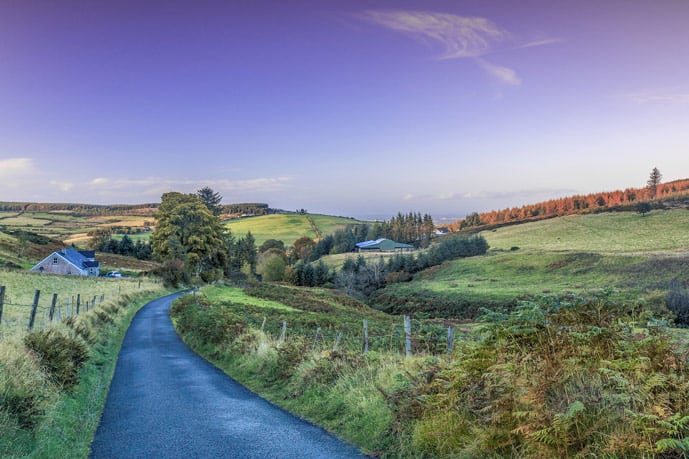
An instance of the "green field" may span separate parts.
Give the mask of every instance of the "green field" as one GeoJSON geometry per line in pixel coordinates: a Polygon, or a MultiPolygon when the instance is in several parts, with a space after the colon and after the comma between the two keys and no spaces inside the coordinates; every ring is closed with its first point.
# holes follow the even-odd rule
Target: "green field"
{"type": "Polygon", "coordinates": [[[507,250],[515,246],[523,250],[542,252],[585,252],[605,254],[616,254],[689,253],[689,210],[681,209],[673,210],[655,210],[643,216],[637,213],[625,212],[583,215],[576,215],[505,227],[481,233],[488,241],[492,249],[502,249],[507,250]]]}
{"type": "Polygon", "coordinates": [[[64,242],[68,244],[74,243],[79,246],[85,245],[89,240],[88,232],[98,228],[113,226],[143,227],[145,222],[153,220],[153,217],[131,216],[86,216],[68,215],[57,212],[26,212],[22,213],[12,212],[0,212],[0,226],[5,226],[11,229],[24,230],[64,242]]]}
{"type": "Polygon", "coordinates": [[[9,331],[14,328],[25,328],[28,324],[31,308],[36,290],[40,290],[39,304],[35,325],[42,328],[48,321],[48,312],[52,299],[53,294],[58,294],[58,307],[62,318],[73,313],[76,296],[80,294],[82,305],[92,301],[94,296],[99,297],[103,295],[105,300],[116,300],[120,295],[136,293],[163,292],[162,284],[147,278],[142,278],[139,285],[139,279],[127,278],[116,279],[74,276],[63,276],[33,273],[22,271],[12,271],[0,270],[0,286],[5,286],[5,301],[0,328],[0,333],[9,331]],[[69,311],[66,309],[69,301],[69,311]]]}
{"type": "Polygon", "coordinates": [[[235,237],[243,237],[249,230],[255,239],[258,246],[269,239],[281,240],[288,246],[300,237],[305,236],[315,239],[319,238],[309,220],[310,217],[322,236],[334,233],[337,229],[341,229],[350,224],[360,224],[364,222],[349,218],[320,215],[289,213],[291,214],[276,214],[252,217],[226,221],[225,223],[235,237]]]}
{"type": "Polygon", "coordinates": [[[512,306],[521,299],[542,295],[586,294],[604,288],[616,288],[618,299],[628,302],[646,302],[650,308],[661,308],[671,280],[687,281],[689,274],[689,211],[681,209],[663,211],[654,211],[644,216],[634,213],[613,213],[565,217],[507,227],[481,233],[489,242],[491,249],[485,256],[452,261],[419,274],[410,282],[389,285],[372,300],[372,304],[387,311],[402,312],[412,310],[447,316],[475,318],[483,307],[512,306]]]}

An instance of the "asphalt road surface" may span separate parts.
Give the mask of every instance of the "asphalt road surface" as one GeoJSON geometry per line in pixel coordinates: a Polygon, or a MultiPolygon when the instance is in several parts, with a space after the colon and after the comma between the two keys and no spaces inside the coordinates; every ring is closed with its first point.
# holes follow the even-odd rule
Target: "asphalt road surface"
{"type": "Polygon", "coordinates": [[[153,301],[140,310],[134,319],[124,339],[102,417],[91,447],[91,458],[346,458],[363,457],[358,451],[325,431],[282,410],[255,395],[193,352],[177,337],[168,315],[168,309],[176,294],[153,301]]]}

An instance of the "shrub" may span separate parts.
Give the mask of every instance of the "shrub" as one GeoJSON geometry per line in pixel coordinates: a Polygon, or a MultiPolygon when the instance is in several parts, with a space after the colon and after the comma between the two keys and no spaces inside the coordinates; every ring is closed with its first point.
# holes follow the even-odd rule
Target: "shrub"
{"type": "Polygon", "coordinates": [[[78,381],[78,371],[88,358],[89,354],[86,344],[82,339],[76,336],[72,336],[56,328],[49,328],[45,330],[32,332],[24,337],[24,343],[31,351],[35,352],[38,357],[41,368],[45,371],[56,385],[67,388],[74,386],[78,381]]]}
{"type": "Polygon", "coordinates": [[[684,327],[689,326],[689,289],[683,288],[680,282],[676,279],[671,282],[669,291],[666,297],[666,305],[669,310],[675,314],[675,322],[676,324],[684,327]]]}
{"type": "Polygon", "coordinates": [[[574,299],[567,303],[542,304],[526,303],[510,314],[493,313],[488,316],[484,339],[476,343],[465,343],[460,358],[448,363],[427,383],[420,386],[413,396],[423,402],[423,410],[414,429],[413,438],[419,454],[436,457],[501,457],[515,455],[530,457],[572,457],[576,456],[619,457],[683,454],[683,441],[689,434],[689,368],[685,357],[676,350],[661,327],[639,333],[626,323],[627,307],[610,303],[606,295],[588,300],[574,299]]]}
{"type": "Polygon", "coordinates": [[[33,427],[39,417],[43,414],[47,403],[55,393],[45,374],[40,368],[35,357],[30,353],[19,343],[11,339],[4,338],[0,345],[0,436],[5,428],[10,427],[6,424],[14,419],[20,427],[27,428],[33,427]]]}
{"type": "Polygon", "coordinates": [[[83,320],[75,316],[71,316],[64,320],[63,324],[69,328],[78,336],[86,342],[93,345],[96,341],[96,335],[90,326],[86,324],[83,320]]]}
{"type": "Polygon", "coordinates": [[[182,335],[190,335],[201,343],[217,345],[225,341],[230,342],[242,333],[247,328],[244,318],[232,312],[228,306],[210,304],[205,297],[188,295],[175,301],[169,313],[176,319],[178,329],[182,335]]]}
{"type": "Polygon", "coordinates": [[[277,348],[277,367],[280,372],[280,378],[285,380],[291,377],[294,373],[299,364],[305,360],[309,351],[310,341],[304,337],[299,336],[283,341],[277,348]]]}

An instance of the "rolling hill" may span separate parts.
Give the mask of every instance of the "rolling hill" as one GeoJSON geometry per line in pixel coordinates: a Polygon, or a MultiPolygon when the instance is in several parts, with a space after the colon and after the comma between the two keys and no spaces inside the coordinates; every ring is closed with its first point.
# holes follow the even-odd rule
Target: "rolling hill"
{"type": "Polygon", "coordinates": [[[352,224],[363,224],[364,222],[351,218],[314,214],[283,213],[228,220],[224,222],[235,237],[243,237],[250,230],[258,246],[269,239],[281,240],[288,246],[300,237],[305,236],[316,239],[352,224]]]}
{"type": "Polygon", "coordinates": [[[662,310],[670,282],[675,279],[686,283],[689,277],[689,211],[683,209],[653,211],[644,216],[631,212],[576,215],[511,226],[482,232],[492,248],[485,256],[452,261],[421,273],[408,283],[390,284],[371,300],[375,307],[391,312],[422,311],[434,315],[473,318],[480,314],[482,307],[496,308],[513,306],[520,300],[540,295],[559,295],[583,294],[600,289],[613,288],[617,290],[616,296],[623,301],[644,304],[653,309],[662,310]]]}

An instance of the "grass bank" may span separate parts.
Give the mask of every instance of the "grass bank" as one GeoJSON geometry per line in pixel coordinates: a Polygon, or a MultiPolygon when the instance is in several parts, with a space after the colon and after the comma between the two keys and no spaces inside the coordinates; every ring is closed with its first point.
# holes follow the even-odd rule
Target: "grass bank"
{"type": "MultiPolygon", "coordinates": [[[[171,313],[176,328],[187,344],[246,386],[267,399],[321,426],[361,448],[365,453],[377,455],[399,450],[400,440],[394,431],[395,413],[385,394],[396,394],[414,383],[415,378],[440,357],[435,354],[446,348],[446,329],[440,324],[425,320],[413,320],[415,356],[404,358],[404,336],[402,320],[371,309],[355,300],[328,290],[308,289],[261,284],[245,291],[235,288],[216,286],[204,287],[196,298],[188,296],[174,304],[171,313]],[[362,323],[366,318],[369,336],[369,353],[362,353],[362,323]],[[282,323],[288,324],[283,338],[282,323]]],[[[472,333],[469,329],[458,330],[458,338],[472,333]]]]}
{"type": "MultiPolygon", "coordinates": [[[[179,299],[170,311],[179,334],[197,351],[259,394],[358,445],[364,452],[383,457],[470,457],[474,458],[587,457],[683,457],[689,448],[689,371],[686,344],[675,339],[671,330],[657,326],[647,327],[651,316],[646,312],[639,315],[632,306],[614,302],[606,292],[590,298],[522,303],[514,312],[491,314],[480,330],[459,340],[451,356],[428,353],[406,358],[397,352],[384,350],[369,352],[320,346],[310,337],[299,333],[283,339],[252,324],[240,302],[220,302],[217,290],[213,302],[203,295],[179,299]]],[[[279,307],[264,308],[282,314],[279,307]]]]}
{"type": "Polygon", "coordinates": [[[0,342],[0,366],[3,370],[0,376],[0,458],[44,458],[49,457],[72,458],[84,458],[88,456],[89,446],[98,425],[116,363],[118,353],[125,333],[135,313],[147,302],[168,292],[161,290],[125,295],[98,306],[93,310],[59,324],[54,324],[32,334],[17,330],[3,336],[0,342]],[[82,347],[86,350],[85,359],[72,366],[69,351],[82,347]],[[71,381],[64,378],[64,369],[74,372],[74,377],[71,381]]]}

